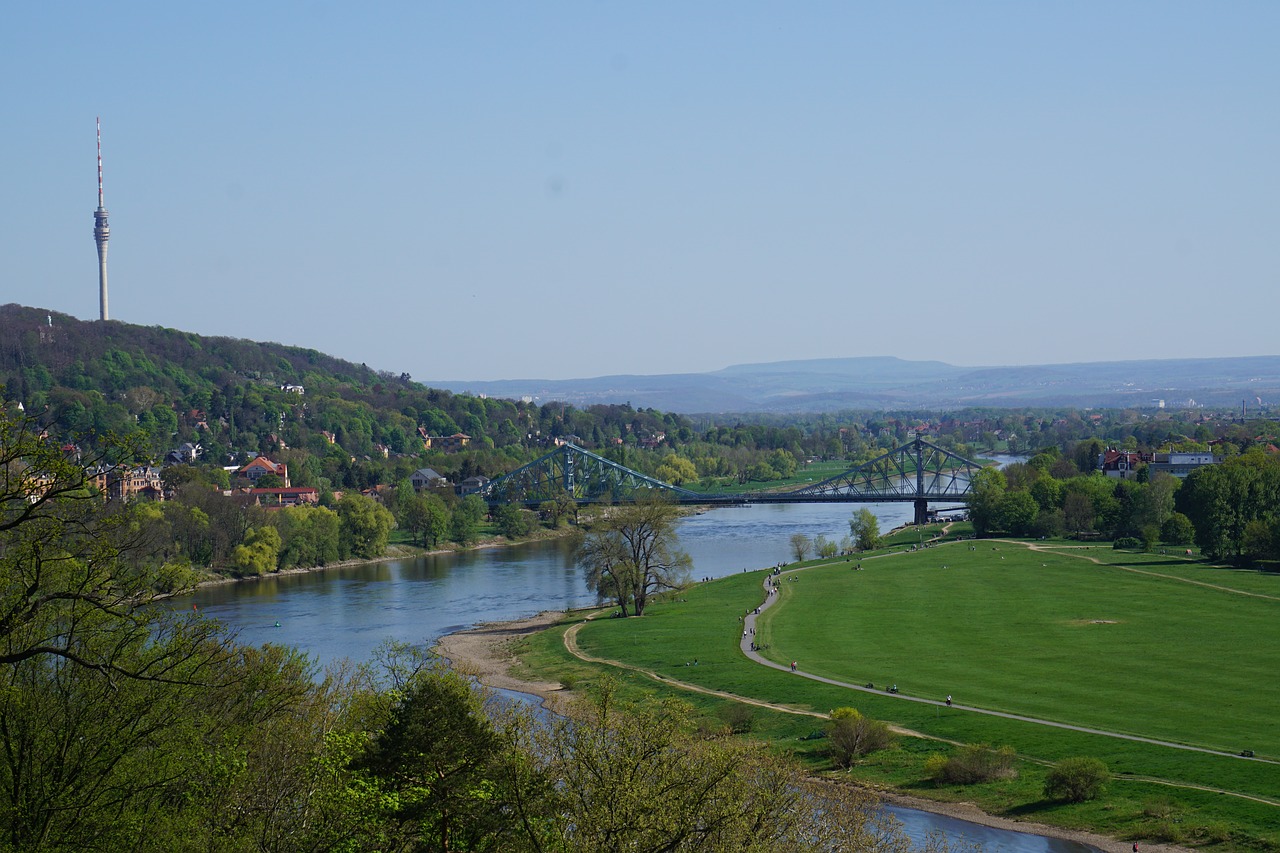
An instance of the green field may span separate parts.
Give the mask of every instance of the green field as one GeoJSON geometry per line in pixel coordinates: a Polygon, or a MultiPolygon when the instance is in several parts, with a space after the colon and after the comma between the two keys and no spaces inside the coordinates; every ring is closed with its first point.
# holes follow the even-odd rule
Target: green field
{"type": "MultiPolygon", "coordinates": [[[[950,692],[958,703],[1233,752],[1251,748],[1259,757],[1280,758],[1280,734],[1272,723],[1280,696],[1280,578],[1204,566],[1178,558],[1050,543],[1040,552],[1018,543],[982,541],[947,544],[856,563],[813,564],[782,585],[781,601],[761,617],[757,637],[773,660],[799,660],[802,670],[856,684],[896,682],[902,693],[940,699],[950,692]]],[[[584,653],[619,662],[628,690],[673,691],[639,672],[820,714],[844,704],[922,735],[855,768],[855,776],[927,797],[972,800],[993,813],[1093,829],[1116,836],[1217,844],[1222,850],[1280,850],[1280,765],[1079,732],[828,685],[751,663],[738,650],[744,612],[761,602],[762,571],[693,586],[639,619],[599,619],[583,625],[576,640],[584,653]],[[1018,780],[961,788],[935,787],[922,772],[923,757],[952,743],[1011,744],[1024,761],[1018,780]],[[1078,754],[1099,757],[1116,779],[1105,800],[1070,807],[1044,802],[1040,794],[1045,764],[1078,754]]],[[[563,627],[527,641],[521,658],[540,674],[582,685],[603,669],[571,658],[563,648],[563,627]]],[[[822,724],[811,718],[759,710],[755,734],[822,767],[821,743],[801,739],[822,724]]],[[[724,701],[684,692],[710,715],[724,701]]]]}
{"type": "Polygon", "coordinates": [[[845,564],[807,570],[782,587],[782,601],[761,616],[758,641],[771,645],[768,656],[781,662],[798,659],[805,671],[857,684],[895,682],[904,694],[940,698],[952,693],[958,703],[1234,752],[1246,749],[1280,759],[1280,728],[1274,725],[1280,690],[1280,578],[1200,569],[1216,587],[1187,582],[1186,562],[1177,558],[1129,560],[1133,568],[1093,564],[1079,555],[1115,559],[1116,552],[1102,548],[1066,552],[1030,551],[1025,544],[980,542],[944,545],[916,554],[866,560],[863,571],[853,573],[845,564]],[[1270,582],[1270,593],[1260,591],[1257,581],[1270,582]]]}

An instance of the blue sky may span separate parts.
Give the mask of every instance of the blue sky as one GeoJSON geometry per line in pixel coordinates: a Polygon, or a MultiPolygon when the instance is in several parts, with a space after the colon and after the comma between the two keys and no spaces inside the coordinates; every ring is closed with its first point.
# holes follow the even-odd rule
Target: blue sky
{"type": "Polygon", "coordinates": [[[94,116],[102,116],[112,319],[305,346],[426,381],[707,371],[742,362],[881,354],[970,365],[1275,354],[1275,304],[1280,275],[1280,4],[1272,2],[562,3],[66,3],[9,3],[0,26],[0,253],[0,300],[97,317],[94,116]]]}

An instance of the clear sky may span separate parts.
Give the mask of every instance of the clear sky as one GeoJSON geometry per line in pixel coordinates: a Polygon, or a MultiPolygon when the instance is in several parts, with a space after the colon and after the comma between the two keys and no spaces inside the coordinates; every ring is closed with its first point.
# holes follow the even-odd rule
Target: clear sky
{"type": "Polygon", "coordinates": [[[426,381],[699,372],[745,362],[882,354],[971,365],[1274,354],[1280,262],[1280,3],[1274,2],[544,2],[104,2],[8,3],[0,27],[0,300],[97,318],[95,115],[102,118],[112,319],[305,346],[426,381]]]}

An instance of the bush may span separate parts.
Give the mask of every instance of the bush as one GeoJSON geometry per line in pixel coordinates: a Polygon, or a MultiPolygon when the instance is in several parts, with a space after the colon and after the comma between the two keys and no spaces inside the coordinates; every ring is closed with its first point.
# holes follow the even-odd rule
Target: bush
{"type": "Polygon", "coordinates": [[[1143,541],[1137,538],[1130,536],[1125,536],[1114,539],[1113,549],[1137,549],[1143,547],[1143,541]]]}
{"type": "Polygon", "coordinates": [[[1106,766],[1100,759],[1085,757],[1063,759],[1049,773],[1046,779],[1044,791],[1046,797],[1073,802],[1081,802],[1093,799],[1103,793],[1109,774],[1106,766]]]}
{"type": "Polygon", "coordinates": [[[732,734],[742,734],[749,733],[754,726],[754,712],[749,705],[738,702],[731,702],[721,707],[718,712],[718,716],[732,734]]]}
{"type": "Polygon", "coordinates": [[[1012,747],[1006,746],[994,750],[984,744],[971,744],[963,747],[954,756],[946,757],[940,755],[932,756],[927,760],[925,766],[935,782],[946,784],[972,784],[1016,777],[1017,773],[1013,766],[1015,753],[1012,747]]]}
{"type": "Polygon", "coordinates": [[[887,748],[893,744],[893,736],[886,723],[865,717],[855,709],[844,707],[833,710],[826,732],[829,742],[827,752],[838,767],[848,768],[860,758],[875,751],[887,748]]]}

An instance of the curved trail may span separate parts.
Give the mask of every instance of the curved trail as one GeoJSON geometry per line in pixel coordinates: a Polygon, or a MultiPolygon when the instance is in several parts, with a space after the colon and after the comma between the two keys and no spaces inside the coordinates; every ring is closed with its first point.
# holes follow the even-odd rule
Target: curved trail
{"type": "MultiPolygon", "coordinates": [[[[757,664],[837,687],[899,700],[942,707],[948,706],[944,701],[887,692],[795,669],[765,658],[752,648],[756,617],[771,607],[778,597],[772,590],[774,578],[798,573],[821,565],[787,570],[776,576],[768,575],[763,584],[766,594],[763,602],[743,619],[744,635],[739,644],[743,655],[757,664]]],[[[827,714],[754,699],[670,678],[655,671],[613,660],[596,657],[583,651],[577,643],[578,630],[601,613],[608,612],[607,607],[565,630],[563,640],[566,650],[580,660],[608,665],[640,673],[657,681],[697,693],[715,696],[787,713],[827,719],[827,714]]],[[[1240,760],[1280,765],[1280,761],[1265,758],[1241,756],[1235,753],[1077,725],[994,710],[951,703],[953,709],[1078,732],[1240,760]]],[[[1151,778],[1146,781],[1177,787],[1205,790],[1279,807],[1280,801],[1232,791],[1151,778]]],[[[956,744],[957,742],[902,728],[893,728],[899,734],[956,744]]],[[[1060,553],[1055,550],[1021,542],[998,540],[1046,553],[1060,553]]],[[[1244,595],[1257,595],[1197,581],[1185,582],[1244,595]]],[[[1178,581],[1185,579],[1120,566],[1115,567],[1178,581]]],[[[1065,554],[1062,556],[1077,556],[1100,565],[1110,565],[1090,556],[1065,554]]],[[[906,552],[898,552],[864,558],[868,560],[889,558],[906,552]]]]}

